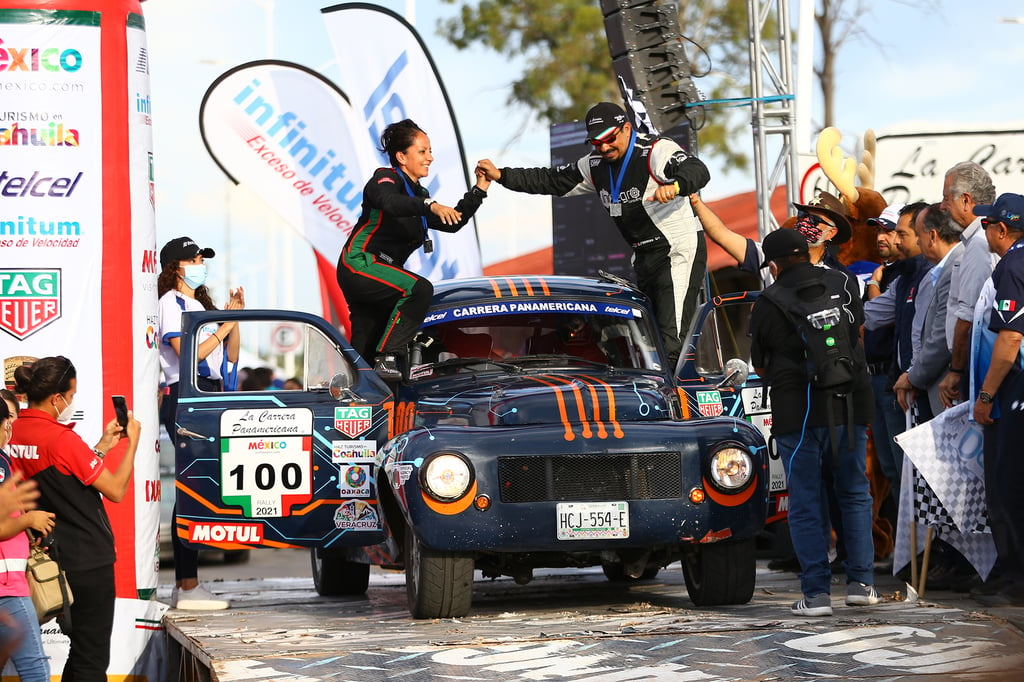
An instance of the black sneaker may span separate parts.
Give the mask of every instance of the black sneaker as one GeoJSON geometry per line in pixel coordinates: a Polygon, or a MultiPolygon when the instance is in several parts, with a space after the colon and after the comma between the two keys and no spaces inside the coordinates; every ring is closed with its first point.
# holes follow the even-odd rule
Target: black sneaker
{"type": "Polygon", "coordinates": [[[385,381],[392,382],[398,381],[403,377],[397,366],[397,362],[395,356],[391,355],[382,355],[375,358],[373,369],[378,376],[385,381]]]}

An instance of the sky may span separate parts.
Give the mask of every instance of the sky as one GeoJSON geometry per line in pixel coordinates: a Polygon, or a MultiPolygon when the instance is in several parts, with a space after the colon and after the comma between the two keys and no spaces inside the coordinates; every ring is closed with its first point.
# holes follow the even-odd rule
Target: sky
{"type": "MultiPolygon", "coordinates": [[[[284,307],[319,312],[314,262],[309,247],[244,188],[232,186],[207,154],[199,132],[198,112],[205,91],[217,77],[238,64],[268,58],[292,61],[317,70],[345,90],[345,76],[335,62],[319,9],[336,3],[319,0],[146,0],[143,4],[150,55],[157,208],[157,246],[186,233],[219,253],[209,268],[215,301],[225,302],[228,287],[244,285],[249,307],[284,307]]],[[[851,152],[866,128],[882,131],[898,127],[962,128],[1024,121],[1024,93],[1019,74],[1024,72],[1024,23],[1004,23],[1000,18],[1024,16],[1019,0],[985,0],[966,10],[960,0],[906,3],[895,0],[868,0],[863,34],[852,36],[839,54],[835,123],[844,134],[843,145],[851,152]]],[[[492,158],[498,166],[549,166],[550,160],[548,127],[524,109],[506,106],[510,85],[524,65],[477,46],[460,52],[437,33],[438,20],[455,15],[458,6],[438,1],[395,0],[376,3],[406,17],[414,24],[432,55],[450,97],[470,170],[479,158],[492,158]]],[[[550,199],[513,193],[494,184],[476,220],[484,266],[550,245],[550,199]]],[[[703,194],[708,201],[755,188],[752,173],[724,173],[708,158],[712,179],[703,194]]],[[[1024,192],[1024,166],[1006,183],[997,183],[998,190],[1024,192]]],[[[753,146],[749,125],[733,144],[750,154],[753,146]]],[[[747,109],[708,110],[708,116],[740,116],[750,120],[747,109]]],[[[813,121],[821,122],[820,96],[811,97],[813,121]]],[[[434,149],[435,156],[458,151],[434,149]]],[[[790,13],[796,22],[797,1],[790,13]]]]}

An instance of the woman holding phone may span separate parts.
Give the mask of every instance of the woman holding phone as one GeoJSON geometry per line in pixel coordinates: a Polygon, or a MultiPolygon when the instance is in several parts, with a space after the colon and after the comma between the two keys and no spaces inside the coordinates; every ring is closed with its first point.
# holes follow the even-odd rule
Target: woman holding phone
{"type": "Polygon", "coordinates": [[[16,392],[27,395],[28,405],[13,424],[10,448],[12,459],[23,472],[37,481],[40,493],[38,508],[55,514],[59,522],[52,531],[60,549],[61,563],[75,599],[70,611],[72,625],[69,654],[62,675],[64,680],[106,680],[115,601],[114,563],[116,558],[114,536],[102,499],[115,503],[124,499],[131,481],[140,430],[140,424],[129,411],[126,432],[114,419],[107,423],[100,441],[93,447],[84,442],[70,423],[78,386],[76,369],[69,359],[58,356],[43,358],[15,369],[16,392]],[[104,457],[124,436],[129,445],[117,464],[105,465],[104,457]]]}

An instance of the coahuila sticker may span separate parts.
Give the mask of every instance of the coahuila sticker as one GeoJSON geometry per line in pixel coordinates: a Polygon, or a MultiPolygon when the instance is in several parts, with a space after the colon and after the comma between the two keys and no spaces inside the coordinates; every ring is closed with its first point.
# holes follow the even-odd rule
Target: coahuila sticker
{"type": "Polygon", "coordinates": [[[339,493],[341,498],[351,497],[362,498],[369,498],[371,494],[370,484],[373,470],[372,465],[362,463],[342,462],[339,471],[339,493]]]}
{"type": "Polygon", "coordinates": [[[292,506],[308,503],[312,498],[313,478],[312,455],[312,411],[307,408],[288,409],[226,410],[221,415],[221,497],[225,505],[239,505],[246,517],[257,518],[290,517],[292,506]]]}
{"type": "Polygon", "coordinates": [[[374,460],[376,456],[375,442],[360,440],[358,441],[349,440],[345,441],[332,441],[332,463],[338,463],[350,460],[374,460]]]}
{"type": "Polygon", "coordinates": [[[357,437],[369,429],[372,423],[372,407],[368,406],[340,406],[335,408],[335,429],[347,436],[352,437],[357,437]]]}
{"type": "Polygon", "coordinates": [[[376,510],[370,505],[359,500],[349,500],[340,505],[334,516],[334,522],[337,529],[348,530],[358,530],[375,531],[379,529],[379,523],[376,510]]]}

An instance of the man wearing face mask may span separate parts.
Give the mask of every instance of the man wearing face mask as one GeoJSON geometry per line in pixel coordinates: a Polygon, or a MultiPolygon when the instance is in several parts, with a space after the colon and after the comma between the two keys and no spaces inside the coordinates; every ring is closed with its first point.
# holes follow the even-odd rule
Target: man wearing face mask
{"type": "MultiPolygon", "coordinates": [[[[161,272],[158,278],[159,342],[160,359],[165,385],[160,407],[160,418],[172,443],[176,443],[175,417],[179,387],[181,327],[183,312],[217,309],[205,284],[207,273],[205,260],[216,255],[212,248],[200,248],[190,237],[179,237],[168,242],[160,251],[161,272]]],[[[209,391],[233,390],[236,379],[236,368],[229,371],[229,364],[237,363],[240,341],[237,325],[234,321],[221,324],[208,323],[199,330],[197,347],[198,373],[196,384],[200,390],[209,391]]],[[[186,547],[180,542],[175,531],[172,535],[176,580],[171,599],[171,607],[188,610],[215,610],[228,608],[228,602],[215,596],[198,583],[198,553],[186,547]]],[[[225,310],[244,309],[244,290],[239,287],[231,290],[225,310]]],[[[171,528],[178,528],[175,521],[171,528]]]]}

